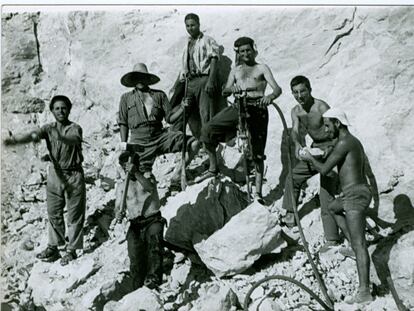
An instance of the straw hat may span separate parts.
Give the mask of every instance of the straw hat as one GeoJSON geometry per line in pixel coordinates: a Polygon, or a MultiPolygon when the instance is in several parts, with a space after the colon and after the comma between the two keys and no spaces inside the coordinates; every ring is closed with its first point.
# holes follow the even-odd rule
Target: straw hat
{"type": "Polygon", "coordinates": [[[138,83],[142,83],[148,85],[156,84],[156,83],[160,81],[160,78],[154,74],[148,72],[147,66],[143,63],[138,63],[136,64],[135,64],[132,71],[125,74],[120,80],[121,84],[127,87],[135,87],[138,83]]]}

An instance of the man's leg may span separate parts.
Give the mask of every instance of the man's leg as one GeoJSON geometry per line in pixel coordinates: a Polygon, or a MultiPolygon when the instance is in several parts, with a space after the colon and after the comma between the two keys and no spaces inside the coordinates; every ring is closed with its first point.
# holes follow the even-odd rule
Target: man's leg
{"type": "Polygon", "coordinates": [[[364,211],[352,210],[346,210],[346,221],[350,236],[351,240],[351,246],[354,251],[356,255],[357,268],[358,272],[359,284],[358,295],[357,300],[360,302],[369,301],[373,299],[370,293],[369,272],[370,264],[370,260],[368,252],[367,245],[365,237],[366,216],[364,211]]]}
{"type": "Polygon", "coordinates": [[[38,258],[47,261],[56,261],[60,256],[57,247],[65,244],[65,235],[64,212],[65,200],[63,188],[64,188],[63,183],[57,175],[54,169],[50,167],[47,183],[47,200],[48,222],[48,248],[37,255],[38,258]]]}
{"type": "Polygon", "coordinates": [[[135,224],[131,221],[127,234],[127,240],[128,254],[130,261],[130,274],[132,279],[133,285],[133,289],[135,290],[144,285],[144,283],[146,272],[146,266],[147,262],[146,257],[146,243],[140,231],[140,227],[135,224]]]}
{"type": "Polygon", "coordinates": [[[68,179],[69,188],[66,192],[67,202],[67,218],[68,238],[69,240],[67,248],[67,254],[62,259],[62,264],[64,265],[76,258],[76,249],[83,249],[83,229],[85,217],[86,205],[86,192],[83,172],[73,172],[68,179]]]}
{"type": "Polygon", "coordinates": [[[268,110],[260,108],[253,106],[248,106],[247,109],[248,114],[247,125],[248,130],[250,134],[250,142],[252,157],[255,165],[256,185],[256,197],[263,202],[262,195],[262,188],[264,168],[264,162],[265,156],[264,154],[266,145],[268,125],[268,110]]]}
{"type": "Polygon", "coordinates": [[[295,226],[295,220],[293,214],[293,203],[297,204],[298,199],[300,192],[302,186],[306,181],[317,173],[307,162],[303,161],[299,161],[292,171],[292,175],[289,173],[286,179],[285,189],[284,193],[282,206],[287,212],[285,219],[285,223],[289,226],[295,226]],[[293,188],[292,188],[290,180],[293,175],[293,188]],[[294,202],[292,202],[292,193],[294,202]]]}
{"type": "Polygon", "coordinates": [[[163,228],[164,224],[160,221],[151,223],[146,230],[145,235],[146,242],[147,248],[147,273],[144,284],[150,289],[158,287],[162,282],[162,277],[163,271],[162,267],[163,261],[163,228]]]}
{"type": "Polygon", "coordinates": [[[205,124],[202,128],[200,140],[204,143],[206,149],[208,154],[210,163],[209,168],[209,172],[218,172],[218,166],[216,152],[216,148],[219,142],[223,142],[228,140],[232,138],[236,135],[237,131],[238,117],[236,108],[231,107],[227,107],[219,112],[215,117],[205,124]]]}
{"type": "MultiPolygon", "coordinates": [[[[329,246],[333,246],[339,244],[340,240],[337,223],[331,212],[329,210],[329,205],[335,200],[334,195],[338,194],[339,184],[339,177],[336,173],[332,172],[326,176],[320,175],[320,193],[321,217],[326,241],[327,241],[325,249],[329,248],[329,246]]],[[[324,248],[319,251],[324,251],[324,248]]]]}
{"type": "Polygon", "coordinates": [[[344,205],[343,198],[341,197],[330,202],[328,206],[329,211],[334,219],[337,225],[341,230],[344,234],[346,239],[350,242],[351,240],[344,213],[344,205]]]}

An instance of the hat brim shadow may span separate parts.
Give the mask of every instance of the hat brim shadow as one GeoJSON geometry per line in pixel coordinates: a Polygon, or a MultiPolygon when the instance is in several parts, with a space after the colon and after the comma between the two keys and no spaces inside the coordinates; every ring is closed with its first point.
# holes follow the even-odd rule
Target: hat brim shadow
{"type": "Polygon", "coordinates": [[[136,72],[130,72],[126,74],[121,78],[121,84],[127,87],[134,87],[140,82],[147,85],[152,85],[157,83],[161,80],[160,79],[159,77],[153,74],[148,73],[136,72]]]}

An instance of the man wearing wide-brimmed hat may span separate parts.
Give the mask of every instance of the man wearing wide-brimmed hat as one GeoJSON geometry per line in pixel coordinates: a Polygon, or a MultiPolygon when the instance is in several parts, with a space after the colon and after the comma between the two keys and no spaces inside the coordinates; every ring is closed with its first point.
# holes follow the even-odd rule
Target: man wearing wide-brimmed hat
{"type": "MultiPolygon", "coordinates": [[[[122,95],[120,100],[118,121],[120,128],[121,143],[120,150],[126,150],[126,143],[136,144],[140,146],[141,150],[136,151],[140,158],[140,165],[139,169],[141,172],[150,171],[155,160],[158,155],[173,152],[177,152],[182,149],[183,139],[183,133],[180,131],[170,131],[166,128],[163,128],[162,122],[168,113],[168,99],[166,95],[163,91],[150,88],[149,86],[155,84],[160,81],[159,77],[154,74],[148,72],[146,65],[142,63],[137,63],[131,72],[126,73],[121,79],[121,84],[127,87],[133,88],[133,90],[122,95]]],[[[187,163],[189,163],[198,150],[198,143],[195,139],[190,137],[187,141],[188,146],[187,163]]],[[[179,108],[168,121],[173,122],[181,114],[184,108],[179,108]]],[[[179,180],[179,167],[178,165],[172,180],[179,180]]]]}
{"type": "MultiPolygon", "coordinates": [[[[318,159],[326,159],[327,155],[332,149],[335,143],[325,131],[322,114],[330,108],[328,104],[324,101],[313,97],[311,85],[309,79],[304,76],[297,76],[292,79],[290,84],[293,97],[299,103],[291,109],[292,127],[291,137],[295,148],[295,156],[298,161],[292,171],[293,185],[292,190],[289,182],[290,176],[287,177],[283,200],[283,207],[288,211],[284,220],[288,226],[294,226],[295,224],[291,199],[292,191],[295,203],[297,203],[302,185],[313,176],[319,173],[317,170],[301,158],[301,149],[306,146],[305,139],[306,133],[313,139],[312,147],[321,149],[324,153],[318,159]]],[[[338,228],[334,219],[328,209],[330,202],[334,200],[334,196],[338,190],[338,176],[334,171],[329,174],[321,177],[320,184],[320,192],[321,214],[322,221],[326,243],[320,250],[322,252],[326,251],[333,246],[339,245],[340,238],[338,228]]]]}

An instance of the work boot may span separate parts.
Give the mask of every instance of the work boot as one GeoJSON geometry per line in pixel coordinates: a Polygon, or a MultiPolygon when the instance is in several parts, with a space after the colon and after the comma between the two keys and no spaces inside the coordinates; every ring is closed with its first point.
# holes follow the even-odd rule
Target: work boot
{"type": "Polygon", "coordinates": [[[60,257],[60,255],[57,247],[48,245],[46,249],[36,255],[36,259],[37,258],[45,262],[53,262],[59,259],[60,257]]]}
{"type": "Polygon", "coordinates": [[[340,245],[341,244],[337,241],[328,241],[319,249],[319,253],[324,253],[328,251],[334,247],[336,247],[340,245]]]}
{"type": "Polygon", "coordinates": [[[295,217],[293,212],[288,211],[285,216],[284,215],[283,221],[286,225],[287,227],[291,228],[295,226],[296,226],[296,224],[295,217]]]}
{"type": "Polygon", "coordinates": [[[256,201],[262,205],[265,205],[265,202],[263,198],[262,194],[258,193],[256,193],[254,199],[256,201]]]}
{"type": "Polygon", "coordinates": [[[67,250],[65,254],[62,258],[60,262],[61,265],[64,266],[68,264],[71,261],[75,260],[77,257],[76,251],[74,250],[67,250]]]}
{"type": "Polygon", "coordinates": [[[348,299],[347,299],[344,301],[348,304],[364,304],[372,302],[374,300],[369,290],[365,290],[363,291],[359,291],[353,296],[348,299]]]}

